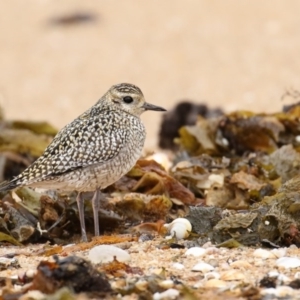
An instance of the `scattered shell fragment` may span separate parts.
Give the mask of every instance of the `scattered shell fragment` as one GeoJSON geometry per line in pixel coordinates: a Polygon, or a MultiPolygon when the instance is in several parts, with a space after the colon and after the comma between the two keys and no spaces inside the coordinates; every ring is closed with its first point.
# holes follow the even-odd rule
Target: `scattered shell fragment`
{"type": "Polygon", "coordinates": [[[155,300],[166,299],[176,299],[179,295],[179,291],[175,289],[171,288],[172,289],[169,289],[161,293],[158,292],[153,295],[153,299],[155,300]]]}
{"type": "MultiPolygon", "coordinates": [[[[277,300],[279,297],[280,299],[293,296],[294,295],[294,291],[291,287],[285,286],[279,286],[275,288],[270,288],[264,289],[261,291],[261,295],[265,296],[270,294],[275,296],[277,300]]],[[[272,299],[276,299],[274,298],[269,298],[272,299]]],[[[287,298],[290,299],[292,298],[287,298]]]]}
{"type": "Polygon", "coordinates": [[[191,225],[190,221],[184,218],[178,218],[169,224],[165,224],[164,227],[166,227],[171,236],[171,237],[175,237],[178,239],[183,239],[188,237],[189,236],[192,229],[192,225],[191,225]]]}
{"type": "Polygon", "coordinates": [[[246,278],[244,273],[238,270],[234,269],[231,269],[226,271],[222,274],[221,275],[220,279],[223,280],[227,281],[240,280],[245,280],[245,278],[246,278]]]}
{"type": "Polygon", "coordinates": [[[260,248],[256,249],[253,253],[253,256],[259,258],[267,259],[272,258],[276,258],[275,254],[270,251],[260,248]]]}
{"type": "Polygon", "coordinates": [[[271,277],[276,277],[277,278],[278,277],[280,273],[276,270],[271,270],[273,271],[268,272],[268,276],[271,277]]]}
{"type": "Polygon", "coordinates": [[[287,251],[286,252],[286,248],[277,248],[279,249],[274,249],[270,251],[277,257],[275,258],[279,258],[285,256],[287,251]]]}
{"type": "Polygon", "coordinates": [[[239,260],[232,262],[230,265],[230,267],[239,269],[240,268],[251,269],[253,267],[250,263],[245,260],[239,260]]]}
{"type": "Polygon", "coordinates": [[[289,277],[282,273],[280,273],[276,270],[271,270],[273,271],[268,272],[268,277],[275,278],[277,278],[278,282],[283,283],[288,283],[292,280],[289,277]]]}
{"type": "Polygon", "coordinates": [[[221,278],[220,277],[220,274],[217,272],[209,272],[204,275],[204,276],[206,280],[217,279],[221,278]]]}
{"type": "Polygon", "coordinates": [[[204,262],[199,262],[201,263],[197,263],[192,269],[192,271],[196,271],[195,272],[199,271],[205,273],[209,272],[215,269],[214,268],[212,265],[211,265],[204,262]]]}
{"type": "Polygon", "coordinates": [[[91,262],[96,264],[99,263],[105,263],[110,262],[114,260],[114,256],[120,262],[126,262],[130,260],[130,255],[125,251],[115,246],[109,245],[101,245],[99,246],[93,247],[89,252],[89,253],[88,257],[91,262]]]}
{"type": "Polygon", "coordinates": [[[183,270],[185,268],[183,264],[179,263],[176,263],[172,264],[172,267],[179,270],[183,270]]]}
{"type": "Polygon", "coordinates": [[[212,254],[216,254],[220,252],[220,249],[215,247],[210,247],[204,248],[202,245],[202,249],[203,247],[206,251],[205,255],[206,254],[208,254],[208,255],[212,254]]]}
{"type": "Polygon", "coordinates": [[[18,264],[18,260],[16,258],[12,258],[0,257],[0,270],[5,270],[10,267],[13,266],[17,266],[18,264]]]}
{"type": "Polygon", "coordinates": [[[187,255],[191,255],[197,257],[198,257],[202,256],[206,254],[206,249],[204,249],[200,247],[192,247],[188,249],[185,253],[187,255]]]}
{"type": "Polygon", "coordinates": [[[169,279],[170,280],[164,280],[160,282],[159,281],[159,286],[165,289],[169,289],[173,287],[174,286],[174,282],[173,281],[169,279]]]}
{"type": "Polygon", "coordinates": [[[146,158],[148,160],[153,160],[155,161],[164,167],[165,170],[169,170],[172,165],[172,164],[168,156],[164,153],[154,153],[154,154],[146,158]]]}
{"type": "Polygon", "coordinates": [[[227,286],[227,285],[226,281],[218,279],[212,279],[208,280],[208,281],[204,283],[204,287],[209,288],[223,288],[227,286]]]}
{"type": "Polygon", "coordinates": [[[291,268],[295,268],[300,267],[300,259],[293,257],[282,257],[276,260],[276,266],[281,267],[285,267],[287,269],[291,268]]]}
{"type": "Polygon", "coordinates": [[[147,290],[149,284],[148,281],[144,280],[140,280],[135,284],[136,288],[137,288],[142,291],[143,291],[147,290]]]}

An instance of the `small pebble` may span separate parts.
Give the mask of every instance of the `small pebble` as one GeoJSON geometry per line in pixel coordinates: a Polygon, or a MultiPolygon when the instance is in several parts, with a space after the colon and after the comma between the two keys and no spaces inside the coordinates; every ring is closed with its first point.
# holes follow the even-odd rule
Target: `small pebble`
{"type": "Polygon", "coordinates": [[[141,234],[138,240],[138,242],[143,243],[147,241],[150,241],[154,239],[154,236],[148,233],[145,233],[141,234]]]}
{"type": "Polygon", "coordinates": [[[298,247],[294,244],[293,244],[289,246],[289,249],[298,249],[298,247]]]}
{"type": "Polygon", "coordinates": [[[215,247],[207,247],[209,248],[205,248],[206,252],[206,254],[210,255],[211,254],[216,254],[220,252],[220,249],[215,247]]]}
{"type": "Polygon", "coordinates": [[[226,262],[222,262],[224,263],[221,263],[219,267],[221,268],[219,269],[226,270],[230,269],[230,267],[228,263],[226,262]]]}
{"type": "Polygon", "coordinates": [[[204,249],[200,247],[192,247],[188,249],[185,253],[187,255],[192,255],[196,257],[198,257],[202,256],[206,254],[206,249],[204,249]]]}
{"type": "Polygon", "coordinates": [[[207,263],[213,266],[214,267],[218,267],[219,265],[219,260],[214,258],[209,258],[211,259],[207,260],[207,263]]]}
{"type": "Polygon", "coordinates": [[[91,262],[96,264],[99,263],[105,263],[110,262],[114,260],[114,256],[120,262],[126,262],[130,260],[130,255],[126,251],[115,246],[109,245],[102,245],[94,247],[89,251],[88,257],[91,262]]]}
{"type": "Polygon", "coordinates": [[[171,289],[173,288],[169,289],[161,293],[157,292],[153,295],[153,299],[155,300],[168,299],[176,299],[179,295],[179,291],[175,289],[171,289]]]}
{"type": "Polygon", "coordinates": [[[213,246],[211,242],[209,241],[207,242],[201,246],[203,247],[201,248],[208,248],[213,246]]]}
{"type": "Polygon", "coordinates": [[[287,269],[291,268],[295,268],[300,267],[300,259],[293,257],[282,257],[276,260],[276,266],[281,267],[283,267],[287,269]]]}
{"type": "Polygon", "coordinates": [[[253,256],[259,258],[267,259],[272,258],[276,258],[275,254],[270,251],[260,248],[256,249],[253,253],[253,256]]]}
{"type": "Polygon", "coordinates": [[[185,269],[184,265],[180,263],[176,263],[172,264],[172,267],[176,269],[181,270],[185,269]]]}
{"type": "Polygon", "coordinates": [[[205,273],[209,272],[210,271],[214,270],[214,267],[209,264],[208,264],[204,262],[201,262],[197,264],[192,268],[192,271],[199,271],[205,273]]]}

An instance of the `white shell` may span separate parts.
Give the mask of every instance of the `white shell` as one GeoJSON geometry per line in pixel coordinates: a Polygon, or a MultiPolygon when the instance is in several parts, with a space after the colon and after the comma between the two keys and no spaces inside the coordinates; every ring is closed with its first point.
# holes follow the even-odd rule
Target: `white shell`
{"type": "Polygon", "coordinates": [[[295,268],[300,267],[300,260],[299,258],[291,257],[282,257],[276,260],[276,266],[281,267],[285,267],[287,269],[291,268],[295,268]]]}
{"type": "Polygon", "coordinates": [[[154,154],[146,158],[148,160],[153,160],[155,161],[164,167],[165,170],[169,170],[172,165],[172,164],[168,156],[164,153],[154,153],[154,154]]]}
{"type": "Polygon", "coordinates": [[[268,250],[262,249],[263,248],[259,248],[257,249],[253,252],[253,256],[259,258],[265,259],[276,258],[275,254],[268,250]]]}
{"type": "Polygon", "coordinates": [[[161,293],[157,292],[153,295],[153,299],[155,300],[166,299],[174,299],[178,297],[180,293],[177,289],[175,289],[171,288],[161,293]]]}
{"type": "Polygon", "coordinates": [[[174,237],[178,239],[183,239],[188,237],[192,229],[192,225],[191,225],[190,221],[184,218],[178,218],[169,224],[165,224],[164,226],[168,229],[169,234],[170,232],[171,237],[174,237]]]}
{"type": "Polygon", "coordinates": [[[197,271],[195,272],[199,271],[205,273],[209,272],[214,270],[214,267],[211,265],[204,262],[201,262],[197,263],[194,267],[193,265],[192,271],[197,271]]]}
{"type": "Polygon", "coordinates": [[[188,249],[185,253],[187,255],[192,255],[196,257],[202,256],[206,254],[206,249],[204,249],[200,247],[192,247],[188,249]]]}
{"type": "Polygon", "coordinates": [[[176,269],[181,270],[185,269],[184,265],[180,263],[174,263],[173,262],[172,267],[176,269]]]}
{"type": "Polygon", "coordinates": [[[120,262],[126,262],[130,260],[130,255],[124,250],[112,245],[100,245],[92,248],[89,252],[88,257],[91,262],[96,264],[99,263],[106,263],[110,262],[114,260],[114,256],[120,262]]]}
{"type": "Polygon", "coordinates": [[[286,248],[277,248],[279,249],[274,249],[270,251],[278,258],[283,257],[285,256],[287,251],[286,252],[286,248]]]}

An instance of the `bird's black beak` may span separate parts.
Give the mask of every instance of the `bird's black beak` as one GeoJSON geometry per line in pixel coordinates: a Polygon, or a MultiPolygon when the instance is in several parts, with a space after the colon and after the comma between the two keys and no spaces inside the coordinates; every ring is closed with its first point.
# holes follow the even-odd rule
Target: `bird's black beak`
{"type": "Polygon", "coordinates": [[[146,102],[145,102],[143,106],[142,106],[145,110],[160,111],[165,111],[167,110],[161,107],[157,106],[156,106],[152,104],[150,104],[146,102]]]}

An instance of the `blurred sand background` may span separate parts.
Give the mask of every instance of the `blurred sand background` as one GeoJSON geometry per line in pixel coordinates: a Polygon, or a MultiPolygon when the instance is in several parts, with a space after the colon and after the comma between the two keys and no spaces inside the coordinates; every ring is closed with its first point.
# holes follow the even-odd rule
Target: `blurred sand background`
{"type": "MultiPolygon", "coordinates": [[[[227,111],[242,109],[271,112],[282,108],[281,96],[287,88],[300,89],[300,2],[296,0],[286,1],[230,0],[222,1],[176,0],[124,1],[76,0],[61,1],[45,0],[10,0],[1,2],[0,35],[0,104],[4,106],[6,118],[36,120],[47,120],[60,128],[87,109],[113,84],[123,82],[134,83],[141,88],[148,102],[170,108],[180,99],[188,99],[205,102],[212,106],[220,106],[227,111]],[[84,13],[92,16],[91,21],[60,25],[54,22],[55,18],[67,16],[74,13],[84,13]]],[[[156,137],[161,115],[152,111],[142,115],[148,129],[147,148],[152,149],[156,144],[156,137]]]]}

